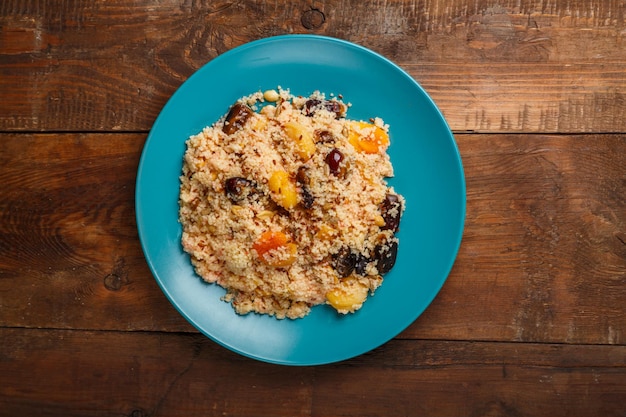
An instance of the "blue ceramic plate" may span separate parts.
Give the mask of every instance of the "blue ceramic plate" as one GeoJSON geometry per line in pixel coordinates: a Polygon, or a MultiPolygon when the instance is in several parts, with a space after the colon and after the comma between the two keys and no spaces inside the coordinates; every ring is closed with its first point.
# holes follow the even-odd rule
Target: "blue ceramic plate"
{"type": "Polygon", "coordinates": [[[175,92],[158,117],[146,141],[139,167],[136,188],[136,212],[139,235],[149,267],[168,299],[189,322],[214,341],[240,354],[267,362],[294,365],[312,365],[334,362],[357,356],[381,345],[400,333],[424,311],[442,287],[454,262],[461,240],[465,214],[465,185],[461,159],[453,137],[441,113],[421,87],[400,68],[385,58],[365,48],[338,39],[303,35],[287,35],[260,40],[236,48],[214,59],[200,69],[175,92]],[[352,104],[348,114],[349,118],[363,119],[378,116],[390,125],[391,144],[389,151],[396,175],[388,182],[407,199],[406,209],[398,235],[400,242],[396,266],[385,277],[384,283],[354,315],[341,316],[328,306],[316,306],[306,318],[293,321],[252,314],[241,316],[219,298],[226,292],[217,286],[205,284],[194,272],[188,256],[182,250],[180,240],[182,231],[178,219],[179,178],[186,139],[221,117],[238,97],[278,86],[289,89],[295,95],[308,95],[316,90],[343,95],[344,100],[352,104]]]}

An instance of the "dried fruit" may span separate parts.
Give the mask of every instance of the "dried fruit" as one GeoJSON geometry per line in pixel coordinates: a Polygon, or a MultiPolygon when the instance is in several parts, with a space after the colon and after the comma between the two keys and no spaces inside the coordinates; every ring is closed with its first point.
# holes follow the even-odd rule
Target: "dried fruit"
{"type": "Polygon", "coordinates": [[[241,103],[237,103],[232,106],[227,115],[222,129],[223,132],[229,135],[234,133],[242,128],[253,112],[249,107],[241,103]]]}
{"type": "Polygon", "coordinates": [[[291,241],[290,237],[284,233],[279,231],[266,231],[254,242],[253,247],[263,262],[271,266],[278,267],[283,267],[291,265],[295,262],[297,253],[297,245],[291,241]]]}
{"type": "Polygon", "coordinates": [[[355,272],[360,275],[365,276],[366,274],[366,268],[370,261],[369,258],[362,254],[357,254],[356,257],[355,268],[355,272]]]}
{"type": "Polygon", "coordinates": [[[397,256],[398,244],[397,239],[392,239],[376,246],[374,255],[374,259],[377,263],[376,265],[377,269],[380,274],[384,274],[388,272],[392,269],[395,264],[397,256]]]}
{"type": "Polygon", "coordinates": [[[401,217],[402,209],[402,204],[400,199],[397,194],[388,193],[383,201],[379,206],[384,223],[380,230],[392,230],[394,233],[398,231],[401,217]]]}
{"type": "Polygon", "coordinates": [[[333,267],[340,277],[344,278],[350,276],[354,270],[357,258],[355,253],[353,253],[350,248],[344,247],[339,250],[339,252],[333,256],[333,267]]]}
{"type": "Polygon", "coordinates": [[[300,186],[300,190],[301,202],[304,207],[308,209],[312,207],[314,202],[314,198],[309,189],[310,179],[308,173],[308,168],[304,165],[299,167],[296,176],[296,183],[300,186]]]}
{"type": "Polygon", "coordinates": [[[296,143],[296,152],[303,161],[307,161],[315,153],[316,149],[315,143],[312,132],[308,130],[302,125],[296,122],[287,122],[284,126],[284,130],[287,136],[296,143]]]}
{"type": "Polygon", "coordinates": [[[268,182],[269,189],[272,193],[272,199],[280,206],[288,210],[296,206],[298,199],[298,195],[296,186],[290,178],[288,173],[284,171],[275,171],[271,176],[268,182]]]}
{"type": "Polygon", "coordinates": [[[337,234],[337,230],[325,224],[322,224],[319,228],[319,229],[315,235],[316,239],[323,240],[330,240],[334,238],[337,234]]]}
{"type": "Polygon", "coordinates": [[[348,140],[357,151],[372,154],[377,153],[386,149],[390,143],[388,134],[380,127],[373,124],[360,121],[354,121],[349,123],[348,134],[348,140]]]}
{"type": "Polygon", "coordinates": [[[261,132],[267,128],[268,124],[268,120],[265,116],[261,114],[257,114],[253,122],[252,129],[253,130],[257,132],[261,132]]]}
{"type": "Polygon", "coordinates": [[[300,193],[301,195],[301,202],[303,207],[307,209],[310,209],[313,205],[315,200],[313,196],[310,192],[307,187],[301,187],[300,193]]]}
{"type": "Polygon", "coordinates": [[[345,105],[335,100],[330,100],[310,99],[305,102],[305,114],[308,116],[312,116],[321,109],[327,110],[327,111],[335,114],[335,118],[340,118],[345,116],[346,110],[345,105]]]}
{"type": "Polygon", "coordinates": [[[336,139],[333,133],[327,130],[323,130],[319,129],[314,131],[314,136],[317,143],[333,143],[337,140],[336,139]]]}
{"type": "Polygon", "coordinates": [[[306,186],[310,185],[310,180],[307,167],[303,165],[298,168],[296,175],[296,181],[301,185],[306,186]]]}
{"type": "Polygon", "coordinates": [[[224,189],[227,197],[235,204],[237,204],[253,196],[257,191],[256,184],[252,181],[245,178],[239,177],[234,177],[227,179],[224,183],[224,189]]]}
{"type": "Polygon", "coordinates": [[[329,304],[339,312],[344,314],[355,311],[360,308],[367,297],[368,291],[368,287],[358,281],[352,277],[341,281],[339,285],[325,295],[329,304]]]}
{"type": "Polygon", "coordinates": [[[331,173],[335,175],[339,174],[341,170],[341,163],[344,159],[344,156],[342,152],[335,148],[333,148],[327,155],[325,159],[326,162],[329,167],[331,173]]]}

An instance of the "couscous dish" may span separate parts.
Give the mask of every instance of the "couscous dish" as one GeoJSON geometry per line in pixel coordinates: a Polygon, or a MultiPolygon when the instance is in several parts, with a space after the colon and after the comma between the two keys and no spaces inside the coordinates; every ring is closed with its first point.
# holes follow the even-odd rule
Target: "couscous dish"
{"type": "Polygon", "coordinates": [[[394,267],[399,243],[396,234],[406,201],[385,182],[394,173],[387,150],[390,143],[388,128],[381,119],[375,117],[367,121],[351,120],[347,117],[349,107],[338,97],[315,93],[308,97],[292,96],[288,90],[279,89],[256,93],[238,100],[225,116],[187,141],[180,187],[180,220],[183,229],[182,244],[199,276],[226,289],[225,301],[230,302],[238,314],[253,312],[293,319],[304,317],[314,305],[327,304],[343,314],[356,312],[383,281],[383,275],[394,267]]]}

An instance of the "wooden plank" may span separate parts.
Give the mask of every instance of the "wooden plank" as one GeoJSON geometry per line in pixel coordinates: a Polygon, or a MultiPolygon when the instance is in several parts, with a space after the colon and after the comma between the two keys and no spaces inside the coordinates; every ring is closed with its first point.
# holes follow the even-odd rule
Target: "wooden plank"
{"type": "Polygon", "coordinates": [[[310,415],[311,397],[311,368],[287,369],[249,360],[224,349],[200,335],[102,332],[89,332],[7,329],[0,329],[0,335],[3,341],[0,351],[0,414],[9,416],[24,415],[71,416],[105,416],[116,415],[138,417],[160,415],[177,416],[190,415],[217,416],[227,412],[231,415],[270,415],[274,416],[310,415]]]}
{"type": "Polygon", "coordinates": [[[151,275],[143,257],[137,234],[134,209],[134,183],[145,135],[19,135],[4,136],[0,142],[0,236],[0,303],[2,310],[2,325],[69,328],[151,329],[156,325],[175,330],[192,330],[166,301],[151,275]],[[155,307],[146,310],[147,304],[155,307]]]}
{"type": "Polygon", "coordinates": [[[316,369],[313,415],[360,416],[400,415],[407,416],[525,416],[556,415],[579,416],[602,415],[622,415],[625,409],[621,399],[626,391],[624,372],[624,347],[594,346],[538,345],[523,343],[490,343],[394,341],[372,353],[334,367],[316,369]]]}
{"type": "Polygon", "coordinates": [[[135,416],[171,415],[242,416],[256,415],[287,416],[369,416],[392,415],[418,416],[483,415],[520,415],[617,416],[623,414],[626,391],[626,346],[585,346],[512,343],[418,341],[393,341],[370,353],[342,363],[317,367],[289,367],[266,364],[238,356],[199,335],[143,332],[101,332],[2,328],[0,335],[0,407],[3,415],[93,416],[116,415],[135,416]]]}
{"type": "MultiPolygon", "coordinates": [[[[401,338],[624,344],[626,321],[626,266],[626,142],[621,135],[546,136],[536,135],[457,135],[467,181],[467,206],[466,227],[458,259],[444,288],[425,314],[402,334],[401,338]]],[[[165,299],[146,266],[137,236],[134,212],[134,183],[139,156],[145,139],[144,134],[4,134],[0,136],[0,284],[0,326],[75,329],[193,331],[165,299]]]]}
{"type": "Polygon", "coordinates": [[[63,131],[147,131],[167,99],[195,70],[221,53],[252,40],[285,33],[310,33],[332,36],[359,43],[391,58],[419,82],[438,104],[454,131],[511,132],[626,132],[626,80],[625,15],[621,1],[579,1],[447,0],[420,2],[409,0],[376,1],[336,0],[325,2],[244,0],[235,3],[183,1],[117,0],[104,3],[87,0],[56,2],[6,0],[0,6],[0,131],[48,130],[63,131]]]}
{"type": "Polygon", "coordinates": [[[626,170],[626,143],[623,136],[457,135],[467,180],[467,210],[465,231],[459,255],[453,271],[436,301],[422,317],[406,331],[406,336],[445,338],[452,334],[461,339],[496,340],[561,341],[576,343],[625,343],[626,318],[624,314],[626,272],[626,170]]]}

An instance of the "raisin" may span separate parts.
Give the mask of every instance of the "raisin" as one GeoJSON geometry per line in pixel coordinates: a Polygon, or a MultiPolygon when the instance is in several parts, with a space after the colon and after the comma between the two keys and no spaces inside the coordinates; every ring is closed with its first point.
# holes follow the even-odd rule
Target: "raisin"
{"type": "Polygon", "coordinates": [[[257,192],[256,185],[253,181],[240,177],[233,177],[226,180],[224,184],[224,189],[227,197],[235,204],[239,203],[253,196],[257,192]]]}
{"type": "Polygon", "coordinates": [[[241,103],[237,103],[232,106],[227,115],[222,129],[223,132],[229,135],[234,133],[242,128],[246,122],[253,112],[249,107],[241,103]]]}
{"type": "Polygon", "coordinates": [[[348,247],[344,247],[339,250],[339,252],[333,256],[333,267],[336,271],[340,277],[344,278],[350,276],[355,269],[356,261],[356,255],[348,247]]]}
{"type": "Polygon", "coordinates": [[[402,204],[397,194],[388,193],[383,201],[379,207],[383,218],[385,223],[381,228],[381,230],[392,230],[395,234],[399,229],[399,225],[401,216],[402,208],[402,204]]]}
{"type": "Polygon", "coordinates": [[[393,239],[393,240],[385,242],[379,245],[375,249],[374,254],[374,258],[377,262],[377,269],[380,274],[384,274],[388,272],[392,269],[395,264],[397,256],[398,244],[397,240],[393,239]]]}
{"type": "Polygon", "coordinates": [[[334,148],[327,154],[325,160],[329,168],[331,173],[337,176],[340,172],[340,165],[344,158],[344,155],[338,149],[334,148]]]}

